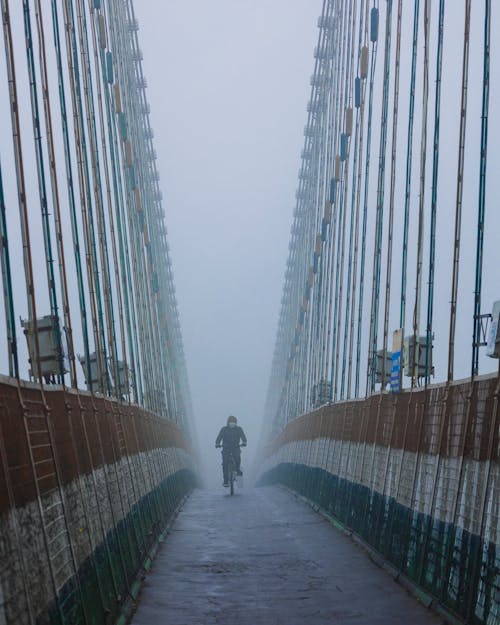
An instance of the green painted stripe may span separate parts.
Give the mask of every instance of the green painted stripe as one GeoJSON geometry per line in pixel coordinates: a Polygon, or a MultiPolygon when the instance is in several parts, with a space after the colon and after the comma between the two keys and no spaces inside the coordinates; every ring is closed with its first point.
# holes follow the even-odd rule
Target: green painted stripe
{"type": "Polygon", "coordinates": [[[78,585],[74,577],[67,582],[54,602],[36,618],[37,625],[101,625],[105,623],[126,623],[140,587],[142,571],[149,569],[160,544],[164,540],[169,527],[189,493],[198,484],[195,475],[187,469],[182,469],[164,480],[159,486],[141,499],[124,519],[108,532],[105,543],[101,543],[90,556],[83,562],[78,571],[78,585]],[[151,512],[155,507],[160,516],[154,519],[151,512]],[[64,619],[61,623],[61,611],[64,619]]]}
{"type": "Polygon", "coordinates": [[[324,470],[293,463],[281,463],[260,478],[260,485],[279,483],[299,494],[341,530],[351,533],[367,547],[376,552],[380,564],[388,568],[392,576],[410,586],[413,593],[426,605],[431,605],[454,618],[466,620],[473,614],[470,623],[477,625],[490,625],[500,619],[500,547],[462,529],[409,509],[390,498],[384,497],[368,488],[333,475],[324,470]]]}

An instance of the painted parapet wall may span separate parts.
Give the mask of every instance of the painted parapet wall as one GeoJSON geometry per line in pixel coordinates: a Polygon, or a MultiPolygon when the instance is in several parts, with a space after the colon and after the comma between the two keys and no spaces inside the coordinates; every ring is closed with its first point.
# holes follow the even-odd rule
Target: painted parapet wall
{"type": "Polygon", "coordinates": [[[498,390],[496,377],[484,377],[469,383],[458,383],[405,392],[396,396],[384,394],[327,406],[289,422],[267,449],[259,483],[282,483],[318,504],[379,552],[398,569],[465,622],[491,625],[500,623],[500,491],[498,390]]]}
{"type": "Polygon", "coordinates": [[[192,451],[181,430],[173,423],[133,406],[79,392],[60,389],[41,392],[36,386],[2,381],[0,389],[0,623],[11,624],[37,623],[102,624],[115,622],[146,557],[183,499],[195,485],[196,468],[192,451]]]}

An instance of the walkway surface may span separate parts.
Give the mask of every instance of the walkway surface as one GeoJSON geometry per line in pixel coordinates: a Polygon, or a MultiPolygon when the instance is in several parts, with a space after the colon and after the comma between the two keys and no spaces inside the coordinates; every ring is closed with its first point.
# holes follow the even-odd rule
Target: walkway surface
{"type": "Polygon", "coordinates": [[[132,620],[133,625],[324,625],[328,624],[365,625],[436,625],[443,622],[419,603],[371,561],[363,550],[303,503],[284,490],[277,487],[243,490],[231,498],[224,490],[198,490],[189,498],[157,556],[143,586],[137,611],[132,620]]]}

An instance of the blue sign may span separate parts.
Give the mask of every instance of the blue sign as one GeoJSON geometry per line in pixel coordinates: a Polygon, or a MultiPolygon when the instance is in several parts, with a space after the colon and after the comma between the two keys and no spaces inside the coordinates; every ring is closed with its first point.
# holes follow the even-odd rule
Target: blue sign
{"type": "Polygon", "coordinates": [[[401,390],[401,351],[392,352],[391,383],[391,393],[399,393],[401,390]]]}

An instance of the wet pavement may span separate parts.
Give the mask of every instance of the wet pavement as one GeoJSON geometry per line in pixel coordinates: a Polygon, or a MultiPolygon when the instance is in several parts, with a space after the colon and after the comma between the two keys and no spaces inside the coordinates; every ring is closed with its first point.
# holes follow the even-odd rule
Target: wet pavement
{"type": "Polygon", "coordinates": [[[139,604],[132,625],[324,625],[328,624],[365,625],[436,625],[442,622],[402,588],[383,570],[376,566],[359,546],[334,528],[324,519],[288,492],[277,487],[240,490],[233,498],[224,489],[195,491],[180,513],[168,537],[158,553],[141,591],[139,604]]]}

